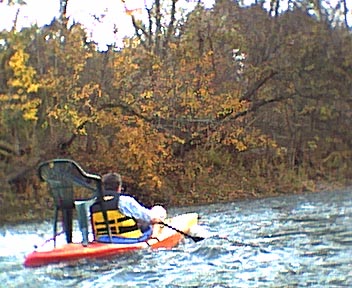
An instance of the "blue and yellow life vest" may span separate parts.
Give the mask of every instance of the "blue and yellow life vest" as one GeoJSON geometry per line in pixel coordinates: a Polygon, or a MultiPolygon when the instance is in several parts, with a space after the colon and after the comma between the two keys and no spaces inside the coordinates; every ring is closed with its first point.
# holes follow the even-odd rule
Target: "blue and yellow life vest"
{"type": "MultiPolygon", "coordinates": [[[[106,209],[109,226],[112,236],[116,236],[130,238],[140,238],[143,234],[139,228],[136,220],[132,218],[122,214],[118,209],[119,194],[115,192],[111,191],[104,191],[104,205],[106,209]]],[[[96,203],[91,206],[91,220],[94,234],[96,239],[99,239],[100,236],[108,235],[108,233],[101,208],[100,203],[96,203]]]]}

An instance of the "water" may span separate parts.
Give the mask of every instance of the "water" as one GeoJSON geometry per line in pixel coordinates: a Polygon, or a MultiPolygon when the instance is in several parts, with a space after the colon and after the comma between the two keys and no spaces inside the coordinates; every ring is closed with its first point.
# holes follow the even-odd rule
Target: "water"
{"type": "Polygon", "coordinates": [[[323,287],[352,287],[352,188],[341,191],[296,195],[266,199],[179,209],[168,212],[172,215],[188,212],[198,212],[200,216],[200,223],[216,234],[226,238],[214,237],[195,243],[191,239],[187,239],[179,246],[171,250],[141,251],[116,257],[112,259],[83,261],[75,264],[59,264],[36,268],[23,268],[24,256],[33,250],[33,246],[51,237],[51,223],[46,222],[33,225],[22,225],[0,228],[0,287],[96,287],[167,287],[171,288],[182,287],[323,287]]]}

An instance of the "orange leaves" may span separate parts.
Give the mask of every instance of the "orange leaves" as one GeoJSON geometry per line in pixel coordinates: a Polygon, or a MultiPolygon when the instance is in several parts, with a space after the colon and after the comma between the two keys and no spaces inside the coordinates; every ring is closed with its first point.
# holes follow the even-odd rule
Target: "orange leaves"
{"type": "Polygon", "coordinates": [[[137,8],[135,9],[125,9],[125,11],[126,15],[131,16],[137,14],[142,14],[142,10],[141,8],[137,8]]]}
{"type": "Polygon", "coordinates": [[[142,6],[146,3],[140,0],[121,0],[124,5],[126,15],[131,16],[133,16],[137,14],[142,14],[142,6]]]}
{"type": "Polygon", "coordinates": [[[92,82],[83,86],[82,89],[78,90],[74,92],[73,97],[78,100],[87,99],[88,102],[85,103],[91,102],[90,101],[90,98],[94,95],[99,98],[101,97],[102,93],[100,86],[100,85],[93,82],[92,82]]]}
{"type": "Polygon", "coordinates": [[[140,175],[140,180],[139,185],[142,187],[146,186],[160,188],[162,184],[160,173],[162,173],[162,164],[167,156],[170,155],[170,151],[165,146],[165,140],[164,136],[147,123],[137,117],[129,117],[128,122],[126,120],[120,128],[120,130],[116,135],[116,140],[119,147],[118,151],[120,160],[124,163],[125,167],[132,172],[140,175]]]}

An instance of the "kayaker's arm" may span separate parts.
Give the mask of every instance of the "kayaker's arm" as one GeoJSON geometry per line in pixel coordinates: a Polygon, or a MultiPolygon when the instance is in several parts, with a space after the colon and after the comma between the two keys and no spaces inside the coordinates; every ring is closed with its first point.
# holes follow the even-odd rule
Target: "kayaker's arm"
{"type": "Polygon", "coordinates": [[[132,217],[138,220],[149,224],[153,224],[158,223],[166,218],[166,210],[160,206],[156,206],[151,209],[145,207],[138,203],[133,197],[125,195],[120,195],[119,202],[119,208],[120,212],[127,216],[132,217]]]}
{"type": "Polygon", "coordinates": [[[131,217],[135,219],[143,225],[147,225],[154,224],[158,223],[166,218],[166,211],[163,207],[159,206],[155,206],[151,209],[146,208],[131,196],[121,194],[122,181],[121,176],[117,173],[108,173],[104,175],[103,174],[102,179],[104,191],[110,190],[115,192],[112,193],[118,193],[118,207],[116,207],[120,212],[126,216],[131,217]]]}

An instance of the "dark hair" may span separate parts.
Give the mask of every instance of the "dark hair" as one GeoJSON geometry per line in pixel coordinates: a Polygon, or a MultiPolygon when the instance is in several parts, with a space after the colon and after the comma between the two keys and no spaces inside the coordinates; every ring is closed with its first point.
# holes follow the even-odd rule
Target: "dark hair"
{"type": "Polygon", "coordinates": [[[122,182],[121,175],[117,173],[107,173],[102,176],[102,181],[104,190],[110,190],[117,191],[119,187],[120,189],[122,186],[122,182]]]}

